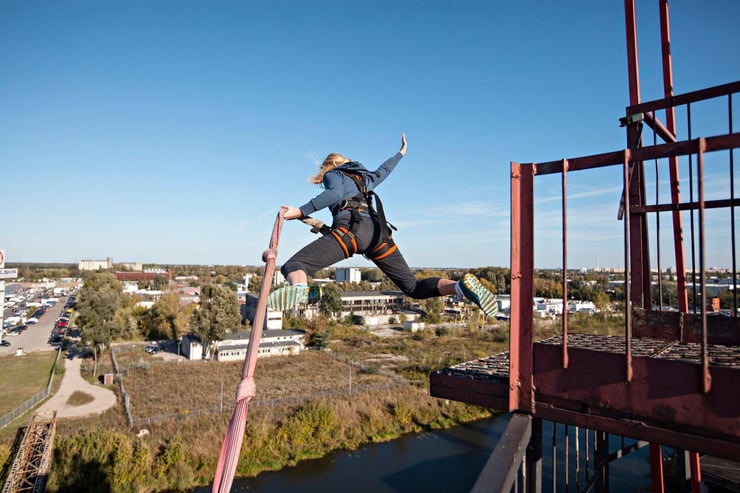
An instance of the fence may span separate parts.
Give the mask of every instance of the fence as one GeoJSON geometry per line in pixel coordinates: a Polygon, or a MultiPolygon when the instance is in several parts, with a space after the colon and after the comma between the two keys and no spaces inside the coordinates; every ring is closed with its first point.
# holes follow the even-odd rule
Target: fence
{"type": "Polygon", "coordinates": [[[55,371],[62,349],[61,345],[57,350],[57,354],[56,356],[50,372],[50,376],[46,388],[36,394],[15,409],[6,414],[0,418],[0,428],[3,428],[14,421],[21,416],[34,407],[48,396],[50,393],[55,373],[55,371]]]}

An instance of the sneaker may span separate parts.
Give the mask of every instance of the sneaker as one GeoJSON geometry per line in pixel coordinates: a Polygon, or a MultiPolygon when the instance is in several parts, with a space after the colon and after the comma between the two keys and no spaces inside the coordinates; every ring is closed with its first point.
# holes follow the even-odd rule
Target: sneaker
{"type": "Polygon", "coordinates": [[[486,288],[482,284],[473,274],[465,274],[460,284],[461,289],[467,299],[479,306],[483,311],[487,317],[495,317],[498,312],[498,303],[495,296],[486,288]]]}
{"type": "Polygon", "coordinates": [[[322,295],[322,291],[320,287],[316,285],[310,286],[308,291],[307,298],[307,304],[314,304],[318,303],[322,295]]]}
{"type": "Polygon", "coordinates": [[[272,292],[268,297],[268,308],[280,311],[287,310],[299,304],[315,304],[320,300],[321,294],[321,289],[317,286],[284,286],[272,292]]]}

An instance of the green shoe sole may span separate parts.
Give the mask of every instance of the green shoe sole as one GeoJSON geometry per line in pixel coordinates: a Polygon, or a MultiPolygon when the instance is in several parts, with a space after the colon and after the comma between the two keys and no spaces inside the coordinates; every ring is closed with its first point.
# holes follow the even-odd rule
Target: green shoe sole
{"type": "Polygon", "coordinates": [[[290,309],[299,304],[315,304],[320,300],[321,294],[321,289],[317,286],[284,286],[272,292],[268,297],[268,308],[275,310],[282,311],[290,309]]]}
{"type": "Polygon", "coordinates": [[[498,303],[495,296],[488,289],[484,287],[476,277],[471,274],[466,274],[460,284],[462,290],[466,297],[481,308],[487,317],[495,317],[499,311],[498,303]]]}

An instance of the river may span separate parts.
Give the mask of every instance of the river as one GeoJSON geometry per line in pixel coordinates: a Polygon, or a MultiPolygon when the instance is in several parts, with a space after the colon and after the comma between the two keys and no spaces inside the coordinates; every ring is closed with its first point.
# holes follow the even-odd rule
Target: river
{"type": "MultiPolygon", "coordinates": [[[[469,492],[478,477],[507,424],[509,415],[502,416],[461,425],[448,430],[410,434],[389,442],[366,445],[355,451],[336,452],[320,459],[304,461],[295,466],[278,471],[262,473],[254,478],[235,479],[231,492],[270,493],[347,493],[444,493],[469,492]]],[[[641,449],[611,464],[610,479],[611,491],[627,492],[650,489],[647,449],[641,449]]],[[[550,491],[551,474],[549,455],[543,458],[543,491],[550,491]]],[[[551,425],[545,422],[543,432],[546,442],[550,436],[551,425]]],[[[212,491],[208,488],[196,488],[192,493],[206,493],[212,491]]],[[[543,453],[547,454],[549,446],[544,445],[543,453]]],[[[570,484],[570,490],[575,492],[575,484],[570,484]]],[[[614,448],[620,440],[612,440],[614,448]]],[[[571,482],[576,475],[571,473],[571,482]]]]}

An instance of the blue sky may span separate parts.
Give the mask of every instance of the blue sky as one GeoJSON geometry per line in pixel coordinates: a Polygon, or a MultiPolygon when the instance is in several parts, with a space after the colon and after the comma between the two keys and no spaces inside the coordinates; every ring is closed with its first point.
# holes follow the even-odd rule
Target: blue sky
{"type": "MultiPolygon", "coordinates": [[[[586,0],[509,2],[459,0],[285,1],[96,0],[54,1],[0,0],[0,158],[4,195],[0,241],[8,262],[64,262],[111,257],[117,262],[259,265],[280,204],[301,205],[321,190],[306,181],[326,154],[339,151],[372,169],[399,149],[401,132],[407,132],[408,154],[378,190],[390,221],[399,227],[395,237],[411,266],[509,266],[509,162],[538,162],[616,150],[625,147],[625,132],[617,122],[628,102],[623,2],[586,0]]],[[[680,93],[740,79],[740,2],[733,0],[673,1],[670,5],[675,92],[680,93]]],[[[570,267],[621,266],[621,224],[615,217],[621,191],[620,169],[583,178],[569,176],[570,267]]],[[[662,98],[657,0],[637,2],[642,100],[662,98]]],[[[537,184],[536,264],[541,267],[560,266],[558,177],[537,184]]],[[[284,225],[278,264],[315,236],[298,221],[284,225]]],[[[728,246],[720,242],[710,248],[711,265],[729,266],[728,246]]],[[[343,265],[372,265],[359,256],[343,265]]],[[[662,267],[675,264],[667,255],[662,267]]],[[[328,221],[327,211],[315,215],[328,221]]]]}

